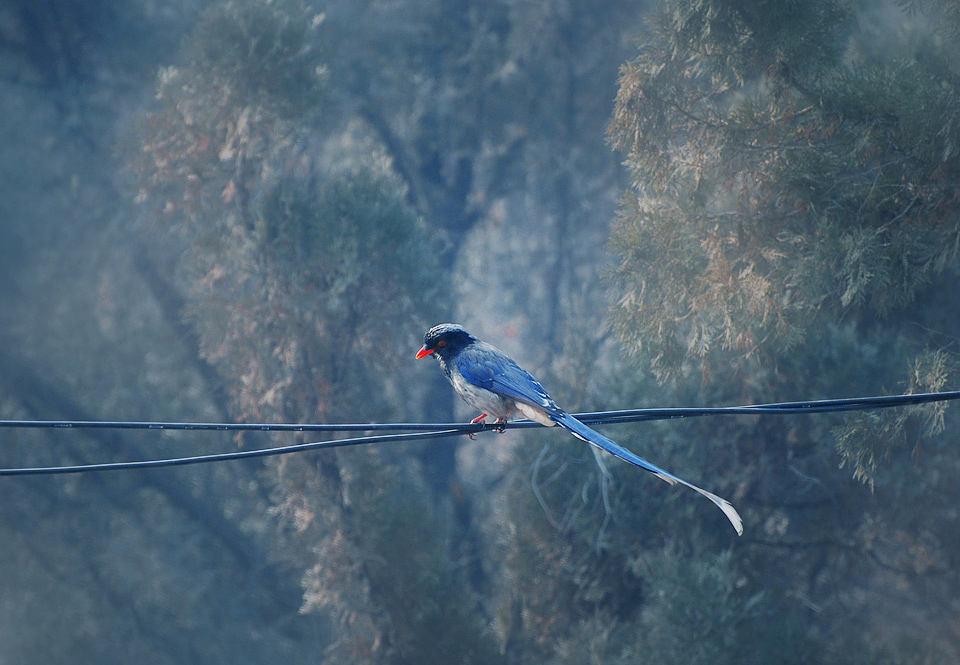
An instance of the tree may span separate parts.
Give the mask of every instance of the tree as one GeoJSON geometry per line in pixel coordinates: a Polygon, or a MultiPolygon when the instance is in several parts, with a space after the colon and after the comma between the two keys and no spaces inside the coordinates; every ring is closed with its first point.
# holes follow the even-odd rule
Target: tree
{"type": "MultiPolygon", "coordinates": [[[[949,383],[955,359],[937,337],[956,335],[956,321],[942,318],[942,286],[956,278],[960,204],[955,182],[958,171],[958,76],[953,42],[939,40],[919,22],[900,40],[888,37],[883,25],[857,21],[851,5],[829,0],[811,3],[673,2],[653,19],[637,59],[624,67],[611,130],[612,143],[626,154],[634,184],[623,200],[611,246],[618,260],[613,272],[615,324],[624,348],[640,357],[662,383],[700,383],[702,398],[712,403],[869,393],[896,386],[912,391],[939,390],[949,383]]],[[[865,575],[867,593],[884,586],[889,556],[902,557],[898,580],[912,579],[916,547],[933,550],[939,583],[956,589],[948,552],[956,538],[934,520],[914,529],[912,510],[924,515],[950,483],[929,475],[934,466],[954,478],[955,456],[928,436],[945,428],[941,407],[851,417],[834,430],[843,473],[836,472],[837,460],[821,442],[830,438],[826,425],[740,424],[697,436],[732,441],[735,466],[713,462],[719,478],[740,476],[738,494],[758,508],[752,520],[756,540],[743,553],[743,571],[793,571],[777,595],[809,598],[828,617],[838,605],[841,583],[848,575],[865,575]],[[850,472],[877,489],[872,499],[843,479],[850,472]],[[910,463],[907,443],[925,451],[924,459],[910,463]]]]}
{"type": "MultiPolygon", "coordinates": [[[[325,69],[318,57],[315,34],[323,19],[297,4],[253,0],[214,5],[186,41],[184,65],[164,70],[160,86],[161,107],[144,122],[140,199],[151,211],[142,232],[166,239],[158,260],[169,262],[184,290],[187,312],[200,341],[200,352],[226,380],[234,413],[242,420],[304,422],[397,420],[403,412],[409,375],[399,364],[422,330],[442,276],[430,248],[423,220],[404,202],[404,188],[385,160],[365,145],[343,157],[353,166],[336,171],[322,161],[326,137],[319,132],[325,69]]],[[[475,613],[465,581],[445,558],[450,516],[432,506],[421,467],[411,455],[370,448],[277,460],[269,468],[283,530],[275,553],[303,572],[304,611],[319,610],[333,619],[333,641],[324,651],[329,663],[360,657],[366,662],[492,662],[497,659],[493,641],[475,613]]]]}
{"type": "MultiPolygon", "coordinates": [[[[199,376],[195,350],[178,334],[178,316],[168,319],[139,272],[135,254],[113,224],[132,218],[130,200],[120,184],[125,175],[114,149],[122,119],[152,86],[157,59],[163,60],[192,16],[188,0],[175,16],[138,1],[110,7],[105,3],[6,3],[2,9],[4,144],[0,242],[3,353],[0,358],[3,417],[95,420],[99,418],[165,419],[173,414],[186,420],[220,419],[224,414],[199,376]]],[[[271,523],[263,496],[251,487],[251,468],[242,464],[188,473],[114,474],[28,479],[5,484],[3,572],[17,607],[6,615],[1,629],[8,658],[30,661],[115,662],[132,656],[146,662],[282,657],[293,663],[315,659],[303,640],[315,630],[315,619],[298,615],[299,584],[277,566],[253,525],[271,523]]],[[[65,437],[51,431],[4,432],[5,466],[51,465],[149,457],[158,453],[222,449],[230,440],[89,433],[65,437]]]]}

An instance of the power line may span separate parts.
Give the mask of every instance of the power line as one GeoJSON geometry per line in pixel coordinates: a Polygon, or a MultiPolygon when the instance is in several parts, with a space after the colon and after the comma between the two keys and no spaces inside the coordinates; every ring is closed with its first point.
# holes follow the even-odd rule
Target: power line
{"type": "Polygon", "coordinates": [[[938,393],[924,393],[901,395],[864,397],[787,402],[745,406],[689,408],[657,408],[602,412],[595,414],[582,414],[586,417],[597,415],[604,418],[592,422],[629,422],[645,420],[654,420],[713,415],[783,415],[862,410],[912,405],[960,399],[960,391],[946,391],[938,393]]]}
{"type": "Polygon", "coordinates": [[[381,431],[436,431],[444,429],[462,429],[466,431],[479,431],[476,425],[460,423],[426,423],[422,424],[408,423],[335,424],[241,423],[201,423],[150,421],[95,421],[73,420],[0,420],[0,428],[98,429],[186,430],[215,431],[251,431],[318,432],[381,431]]]}
{"type": "Polygon", "coordinates": [[[51,475],[60,475],[99,471],[145,469],[179,466],[281,455],[320,449],[409,440],[422,440],[446,437],[462,434],[461,430],[440,431],[359,437],[327,441],[303,443],[273,448],[238,451],[184,457],[122,462],[115,462],[43,467],[10,468],[0,469],[0,476],[51,475]]]}
{"type": "MultiPolygon", "coordinates": [[[[604,424],[718,415],[794,414],[883,408],[960,399],[960,390],[946,392],[785,402],[743,406],[713,407],[684,407],[650,408],[580,413],[572,414],[584,423],[604,424]]],[[[0,428],[106,429],[185,430],[220,431],[348,432],[357,431],[392,431],[425,432],[448,430],[457,430],[462,433],[476,433],[486,429],[482,424],[461,423],[403,423],[329,424],[253,423],[202,423],[151,421],[22,420],[0,420],[0,428]]],[[[536,427],[538,423],[522,420],[506,424],[506,428],[536,427]]]]}
{"type": "MultiPolygon", "coordinates": [[[[99,471],[144,469],[226,461],[279,455],[330,448],[402,441],[423,440],[475,434],[485,430],[536,427],[540,424],[524,420],[499,425],[482,423],[448,423],[290,424],[211,423],[112,421],[74,421],[0,420],[0,428],[107,429],[328,432],[377,431],[401,431],[407,433],[366,436],[296,444],[271,448],[172,458],[45,467],[13,468],[0,469],[0,476],[37,475],[55,475],[99,471]]],[[[790,415],[896,407],[960,399],[960,390],[935,393],[784,402],[749,406],[656,408],[580,413],[575,416],[582,421],[590,424],[618,423],[718,415],[790,415]]]]}

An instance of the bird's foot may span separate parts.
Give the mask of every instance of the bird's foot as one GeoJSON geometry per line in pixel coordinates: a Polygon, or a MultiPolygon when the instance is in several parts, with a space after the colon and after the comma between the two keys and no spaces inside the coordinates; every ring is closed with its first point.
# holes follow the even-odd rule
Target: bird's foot
{"type": "MultiPolygon", "coordinates": [[[[470,424],[485,424],[485,418],[489,414],[483,413],[470,421],[470,424]]],[[[468,438],[472,440],[475,438],[476,434],[475,431],[467,434],[468,438]]]]}
{"type": "MultiPolygon", "coordinates": [[[[492,428],[496,430],[499,433],[504,433],[506,429],[507,419],[503,418],[499,418],[492,424],[492,428]]],[[[470,424],[477,424],[486,425],[485,419],[489,416],[484,413],[470,421],[470,424]]],[[[476,432],[467,433],[468,438],[473,439],[475,438],[476,432]]]]}

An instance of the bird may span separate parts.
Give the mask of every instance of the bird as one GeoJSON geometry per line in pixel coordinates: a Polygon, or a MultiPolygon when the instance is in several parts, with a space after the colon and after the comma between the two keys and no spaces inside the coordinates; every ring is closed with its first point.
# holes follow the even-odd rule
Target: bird
{"type": "MultiPolygon", "coordinates": [[[[425,334],[423,345],[416,354],[416,360],[432,355],[436,358],[444,375],[464,401],[482,413],[470,422],[485,422],[486,417],[495,417],[495,424],[505,424],[510,418],[523,417],[549,427],[558,425],[585,442],[618,458],[652,473],[670,484],[681,484],[699,493],[715,504],[732,524],[739,536],[744,532],[741,517],[729,502],[651,463],[586,425],[559,407],[535,378],[502,351],[470,334],[461,324],[443,323],[430,328],[425,334]]],[[[597,458],[602,470],[607,473],[598,453],[597,458]]]]}

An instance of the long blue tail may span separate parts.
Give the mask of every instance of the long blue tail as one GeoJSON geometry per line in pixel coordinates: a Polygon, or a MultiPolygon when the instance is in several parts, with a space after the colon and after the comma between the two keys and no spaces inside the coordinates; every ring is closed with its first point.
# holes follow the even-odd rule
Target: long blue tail
{"type": "Polygon", "coordinates": [[[550,416],[554,421],[582,440],[595,446],[623,460],[653,473],[668,483],[673,484],[679,483],[699,493],[707,498],[720,508],[731,523],[740,536],[743,532],[742,520],[733,506],[727,501],[674,475],[647,461],[582,423],[571,415],[562,412],[559,414],[550,416]]]}

